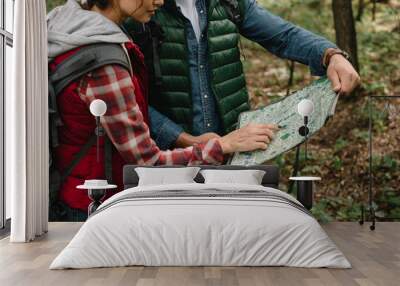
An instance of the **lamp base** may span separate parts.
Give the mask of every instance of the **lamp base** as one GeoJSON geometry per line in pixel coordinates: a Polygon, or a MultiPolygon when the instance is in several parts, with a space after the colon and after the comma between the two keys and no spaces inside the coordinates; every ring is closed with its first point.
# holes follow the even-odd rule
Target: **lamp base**
{"type": "Polygon", "coordinates": [[[309,210],[312,208],[313,204],[313,181],[297,181],[297,200],[301,202],[304,206],[305,208],[309,210]]]}
{"type": "Polygon", "coordinates": [[[88,207],[88,216],[89,216],[97,210],[97,209],[101,204],[101,200],[103,200],[106,194],[107,189],[88,189],[88,195],[89,197],[92,201],[88,207]]]}
{"type": "Polygon", "coordinates": [[[319,177],[308,177],[304,176],[302,177],[290,177],[290,180],[295,181],[296,181],[297,185],[297,200],[301,203],[302,203],[305,208],[309,210],[313,207],[313,185],[314,181],[318,181],[322,179],[319,177]]]}
{"type": "Polygon", "coordinates": [[[309,128],[306,126],[301,126],[298,131],[299,131],[299,133],[301,136],[306,137],[309,133],[309,128]]]}

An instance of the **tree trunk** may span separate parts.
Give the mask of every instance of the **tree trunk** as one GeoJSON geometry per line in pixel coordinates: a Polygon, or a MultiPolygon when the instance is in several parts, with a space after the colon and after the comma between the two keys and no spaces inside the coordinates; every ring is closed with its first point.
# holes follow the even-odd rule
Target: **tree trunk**
{"type": "Polygon", "coordinates": [[[372,21],[375,21],[376,15],[376,2],[377,2],[376,0],[372,0],[373,5],[372,10],[372,21]]]}
{"type": "Polygon", "coordinates": [[[365,4],[364,0],[359,0],[358,3],[358,11],[356,19],[357,21],[361,21],[362,17],[364,13],[365,4]]]}
{"type": "Polygon", "coordinates": [[[290,93],[291,88],[293,84],[294,77],[295,63],[294,61],[290,61],[289,68],[289,77],[287,87],[286,95],[287,97],[290,93]]]}
{"type": "Polygon", "coordinates": [[[339,47],[343,50],[349,53],[352,59],[353,65],[358,72],[359,69],[357,47],[357,41],[355,25],[354,16],[353,18],[352,1],[350,0],[332,0],[332,8],[333,12],[335,29],[336,33],[336,42],[339,47]]]}

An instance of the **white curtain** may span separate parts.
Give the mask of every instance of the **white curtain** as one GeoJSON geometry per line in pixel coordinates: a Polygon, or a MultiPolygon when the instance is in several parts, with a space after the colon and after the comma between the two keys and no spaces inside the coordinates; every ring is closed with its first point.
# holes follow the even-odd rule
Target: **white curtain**
{"type": "Polygon", "coordinates": [[[6,175],[6,187],[11,189],[11,233],[10,242],[27,242],[32,240],[46,232],[48,228],[48,135],[47,44],[46,9],[45,0],[19,0],[15,2],[14,43],[13,53],[14,61],[13,79],[12,83],[13,89],[12,96],[6,99],[6,163],[8,169],[6,175]]]}

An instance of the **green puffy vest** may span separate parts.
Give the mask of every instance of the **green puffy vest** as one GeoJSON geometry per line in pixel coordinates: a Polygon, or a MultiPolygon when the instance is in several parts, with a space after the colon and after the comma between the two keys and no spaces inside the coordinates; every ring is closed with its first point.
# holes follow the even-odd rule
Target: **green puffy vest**
{"type": "MultiPolygon", "coordinates": [[[[224,131],[228,132],[234,129],[240,113],[249,109],[248,96],[243,68],[240,58],[239,41],[239,35],[237,27],[229,18],[223,6],[216,0],[210,0],[208,8],[208,44],[209,62],[211,74],[211,86],[215,96],[218,110],[224,131]]],[[[155,19],[162,27],[165,37],[159,52],[162,81],[161,91],[150,95],[150,104],[173,121],[182,126],[190,134],[192,127],[192,102],[188,58],[187,43],[185,35],[185,19],[177,10],[175,2],[167,0],[162,8],[157,11],[155,19]]],[[[243,5],[242,1],[238,2],[243,5]]]]}

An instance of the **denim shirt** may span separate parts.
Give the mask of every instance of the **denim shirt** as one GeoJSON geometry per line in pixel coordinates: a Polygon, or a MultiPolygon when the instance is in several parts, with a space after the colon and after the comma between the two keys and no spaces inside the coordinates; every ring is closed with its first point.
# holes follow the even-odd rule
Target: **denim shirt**
{"type": "MultiPolygon", "coordinates": [[[[255,0],[244,0],[245,6],[242,25],[238,28],[241,35],[261,45],[267,50],[280,58],[293,60],[309,66],[312,74],[318,76],[325,75],[326,71],[322,64],[322,59],[326,48],[335,48],[336,45],[325,39],[282,19],[259,6],[255,0]]],[[[187,19],[186,24],[189,67],[193,108],[193,135],[199,135],[208,132],[222,133],[220,120],[216,105],[216,99],[211,88],[210,69],[208,65],[207,36],[207,11],[206,0],[196,0],[196,6],[199,17],[201,32],[200,41],[196,39],[191,23],[187,19]]],[[[158,146],[162,149],[167,149],[172,147],[180,134],[185,131],[181,127],[150,107],[151,133],[158,146]]]]}

